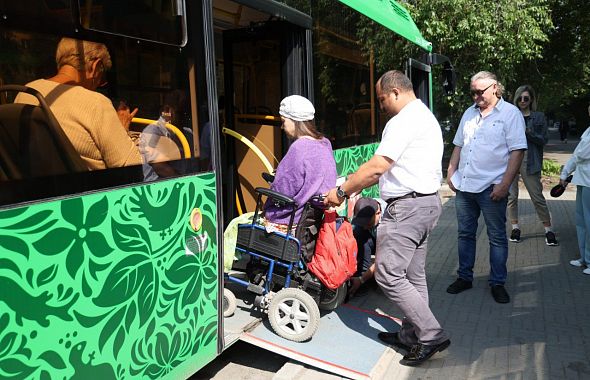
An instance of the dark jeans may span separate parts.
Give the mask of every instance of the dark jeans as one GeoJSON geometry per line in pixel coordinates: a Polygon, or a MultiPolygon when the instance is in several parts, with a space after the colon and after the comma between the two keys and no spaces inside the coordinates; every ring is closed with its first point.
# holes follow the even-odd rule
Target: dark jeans
{"type": "Polygon", "coordinates": [[[473,281],[473,267],[475,262],[478,221],[480,214],[483,214],[487,229],[490,248],[490,270],[489,285],[502,285],[506,282],[507,272],[506,264],[508,256],[508,241],[506,233],[506,218],[507,198],[500,201],[492,201],[490,197],[492,186],[479,193],[473,193],[457,191],[455,203],[458,225],[458,246],[459,262],[458,277],[468,281],[473,281]]]}

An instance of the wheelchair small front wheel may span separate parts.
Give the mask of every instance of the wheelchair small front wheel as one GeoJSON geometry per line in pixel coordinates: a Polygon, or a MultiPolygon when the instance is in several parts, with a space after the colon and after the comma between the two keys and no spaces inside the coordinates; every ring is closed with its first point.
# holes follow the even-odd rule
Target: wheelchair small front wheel
{"type": "Polygon", "coordinates": [[[280,336],[286,339],[297,342],[307,341],[313,336],[319,325],[320,317],[319,309],[314,299],[307,293],[301,289],[293,288],[283,288],[272,296],[268,311],[269,321],[274,331],[280,336]]]}
{"type": "Polygon", "coordinates": [[[229,317],[233,315],[237,307],[237,303],[236,298],[234,294],[230,289],[224,288],[223,291],[223,316],[225,317],[229,317]]]}

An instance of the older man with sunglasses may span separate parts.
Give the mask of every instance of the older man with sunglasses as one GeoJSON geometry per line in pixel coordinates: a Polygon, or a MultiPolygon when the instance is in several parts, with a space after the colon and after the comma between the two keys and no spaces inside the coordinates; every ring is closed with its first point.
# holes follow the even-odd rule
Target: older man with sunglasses
{"type": "Polygon", "coordinates": [[[459,260],[458,279],[446,289],[449,294],[456,294],[471,288],[473,279],[473,267],[475,262],[478,221],[480,214],[484,215],[490,246],[490,276],[488,281],[495,301],[499,303],[509,303],[510,297],[504,286],[507,274],[508,241],[506,231],[506,218],[507,200],[509,189],[520,167],[527,146],[524,119],[518,108],[502,99],[502,87],[494,74],[483,70],[471,78],[471,92],[474,102],[464,113],[453,142],[455,147],[450,160],[447,177],[449,186],[456,194],[455,204],[458,223],[458,250],[459,260]]]}

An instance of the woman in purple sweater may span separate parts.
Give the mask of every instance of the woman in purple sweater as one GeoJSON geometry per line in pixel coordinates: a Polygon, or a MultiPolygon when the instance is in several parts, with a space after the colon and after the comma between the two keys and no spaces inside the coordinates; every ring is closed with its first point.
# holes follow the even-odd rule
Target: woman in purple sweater
{"type": "MultiPolygon", "coordinates": [[[[336,166],[330,141],[317,131],[314,121],[315,109],[311,102],[303,96],[293,95],[285,98],[281,101],[279,111],[282,121],[282,128],[289,139],[293,141],[277,168],[271,189],[286,195],[294,199],[298,206],[294,219],[295,223],[299,222],[304,205],[312,196],[326,193],[335,186],[337,177],[336,166]]],[[[291,208],[278,208],[268,201],[265,205],[265,219],[272,224],[285,225],[289,223],[291,208]]]]}

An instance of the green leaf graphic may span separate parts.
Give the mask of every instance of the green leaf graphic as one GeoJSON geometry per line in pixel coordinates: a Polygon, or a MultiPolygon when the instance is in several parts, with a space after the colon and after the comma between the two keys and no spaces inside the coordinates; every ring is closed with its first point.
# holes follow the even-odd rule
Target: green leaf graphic
{"type": "Polygon", "coordinates": [[[0,372],[4,374],[4,379],[24,379],[29,377],[37,368],[29,366],[18,359],[14,358],[8,358],[0,361],[0,372]]]}
{"type": "Polygon", "coordinates": [[[68,199],[61,202],[61,210],[63,218],[68,222],[77,227],[81,227],[83,223],[83,218],[84,212],[83,203],[81,198],[71,198],[73,199],[68,199]]]}
{"type": "Polygon", "coordinates": [[[55,277],[57,273],[57,265],[53,265],[49,267],[48,267],[42,271],[41,271],[37,277],[37,287],[43,286],[53,280],[55,277]]]}
{"type": "Polygon", "coordinates": [[[100,294],[94,299],[94,303],[98,306],[103,307],[110,307],[118,305],[127,301],[133,296],[144,282],[147,276],[152,277],[149,273],[152,269],[148,257],[140,254],[135,254],[126,257],[118,263],[108,275],[100,294]]]}
{"type": "Polygon", "coordinates": [[[117,312],[113,314],[103,328],[99,337],[99,349],[102,353],[105,345],[108,340],[113,334],[115,330],[120,326],[124,317],[125,312],[126,308],[121,306],[117,312]]]}
{"type": "Polygon", "coordinates": [[[145,228],[138,224],[121,224],[113,220],[112,223],[113,237],[119,249],[126,252],[143,252],[149,254],[151,253],[151,249],[149,236],[145,228]]]}
{"type": "Polygon", "coordinates": [[[16,230],[29,228],[34,226],[42,222],[49,217],[53,212],[49,210],[44,210],[33,215],[17,223],[13,224],[9,226],[3,227],[5,229],[16,230]]]}
{"type": "Polygon", "coordinates": [[[66,268],[68,273],[72,279],[75,279],[77,273],[83,263],[84,259],[84,251],[82,243],[78,241],[76,241],[67,254],[66,261],[66,268]]]}
{"type": "Polygon", "coordinates": [[[72,230],[64,228],[57,228],[50,231],[39,240],[32,244],[38,252],[45,255],[55,255],[64,252],[72,243],[76,237],[76,232],[72,230]]]}
{"type": "Polygon", "coordinates": [[[65,369],[66,365],[62,358],[55,352],[53,351],[46,351],[39,356],[39,358],[43,360],[53,367],[53,368],[60,369],[65,369]]]}
{"type": "Polygon", "coordinates": [[[4,235],[0,235],[0,247],[5,249],[22,255],[28,259],[29,257],[29,248],[27,244],[22,240],[18,238],[11,236],[4,235]]]}
{"type": "Polygon", "coordinates": [[[95,227],[101,224],[105,220],[108,213],[108,202],[107,197],[103,197],[101,200],[91,206],[86,217],[86,221],[85,225],[89,228],[95,227]]]}
{"type": "Polygon", "coordinates": [[[99,257],[104,257],[112,252],[113,248],[110,247],[102,233],[97,232],[93,231],[89,231],[86,238],[86,242],[87,246],[94,256],[99,257]]]}

